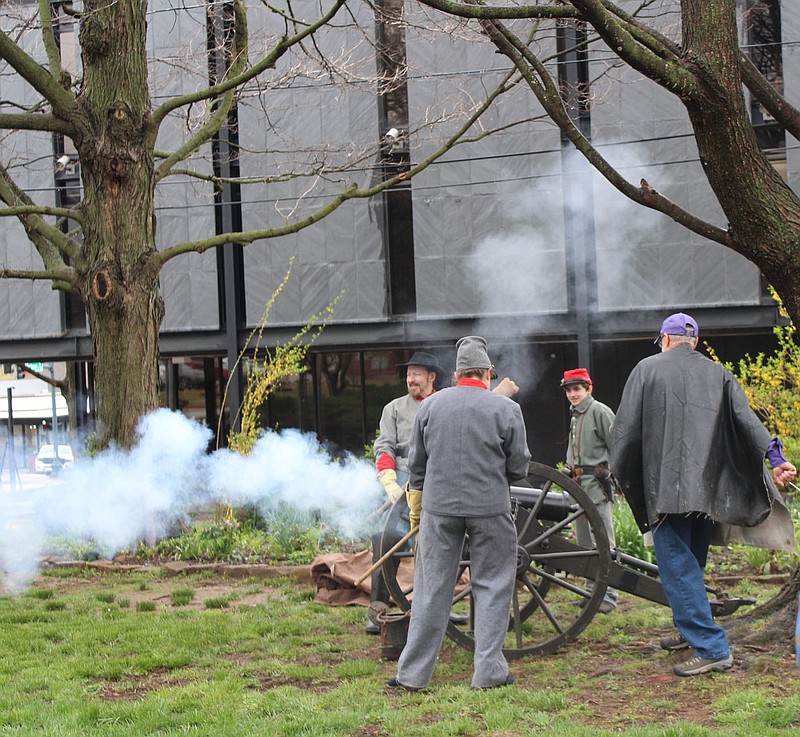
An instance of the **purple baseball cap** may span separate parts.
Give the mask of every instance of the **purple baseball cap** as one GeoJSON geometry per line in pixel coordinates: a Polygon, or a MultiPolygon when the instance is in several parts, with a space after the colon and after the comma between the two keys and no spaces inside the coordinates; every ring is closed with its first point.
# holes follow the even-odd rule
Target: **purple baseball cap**
{"type": "Polygon", "coordinates": [[[659,334],[654,342],[657,343],[662,335],[677,335],[691,337],[699,337],[699,329],[696,321],[690,316],[684,313],[675,313],[666,318],[662,324],[659,334]]]}

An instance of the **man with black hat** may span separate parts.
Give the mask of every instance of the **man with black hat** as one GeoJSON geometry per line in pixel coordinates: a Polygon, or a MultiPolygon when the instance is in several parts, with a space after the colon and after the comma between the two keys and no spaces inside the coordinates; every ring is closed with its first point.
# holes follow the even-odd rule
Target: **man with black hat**
{"type": "Polygon", "coordinates": [[[410,475],[408,495],[412,526],[419,520],[415,560],[414,593],[407,641],[398,663],[397,676],[386,683],[391,688],[418,690],[429,684],[448,622],[465,535],[469,535],[470,573],[474,611],[474,661],[472,688],[491,688],[513,683],[502,649],[508,627],[510,603],[516,578],[517,547],[515,526],[511,515],[510,484],[527,476],[530,458],[520,405],[497,393],[488,391],[494,372],[483,337],[469,335],[457,341],[456,385],[433,394],[418,410],[412,431],[408,464],[410,475]]]}
{"type": "Polygon", "coordinates": [[[679,677],[729,669],[734,662],[725,632],[714,620],[705,587],[704,572],[711,536],[720,524],[753,527],[766,519],[780,498],[772,480],[781,485],[795,479],[798,471],[783,455],[780,440],[772,437],[749,406],[745,393],[729,370],[695,351],[700,333],[696,320],[682,312],[665,318],[656,341],[662,353],[641,360],[628,378],[612,429],[611,466],[642,532],[651,531],[661,580],[678,633],[660,640],[664,650],[695,649],[695,655],[672,669],[679,677]],[[773,468],[772,476],[765,468],[765,457],[773,468]]]}
{"type": "MultiPolygon", "coordinates": [[[[374,453],[379,479],[392,503],[405,496],[403,487],[408,479],[407,457],[412,426],[418,409],[423,401],[434,393],[437,376],[441,375],[441,369],[435,356],[428,352],[416,351],[408,362],[399,364],[398,368],[406,367],[406,378],[407,394],[391,401],[383,408],[379,428],[379,435],[374,444],[374,453]]],[[[379,559],[382,539],[385,550],[391,547],[410,530],[406,521],[399,519],[394,530],[382,530],[373,536],[373,563],[379,559]]],[[[372,573],[371,584],[371,601],[389,604],[389,593],[384,580],[381,568],[372,573]]],[[[369,619],[364,630],[369,634],[380,634],[380,627],[369,619]]]]}
{"type": "MultiPolygon", "coordinates": [[[[615,485],[609,467],[609,446],[614,413],[608,406],[598,401],[592,396],[593,382],[586,367],[564,371],[560,386],[564,391],[570,406],[570,423],[564,472],[579,483],[595,505],[601,515],[610,546],[614,548],[613,509],[615,485]]],[[[584,517],[576,520],[576,539],[578,544],[587,548],[593,548],[594,542],[590,528],[584,517]]],[[[618,590],[608,587],[598,612],[605,614],[614,610],[617,606],[618,590]]],[[[587,580],[587,590],[592,591],[593,582],[587,580]]]]}

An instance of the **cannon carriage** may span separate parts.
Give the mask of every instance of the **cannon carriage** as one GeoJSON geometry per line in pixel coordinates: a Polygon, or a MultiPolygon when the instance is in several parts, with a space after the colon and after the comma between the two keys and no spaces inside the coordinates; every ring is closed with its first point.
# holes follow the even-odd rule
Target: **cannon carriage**
{"type": "MultiPolygon", "coordinates": [[[[532,461],[527,479],[511,488],[512,511],[517,531],[516,585],[510,606],[508,632],[504,652],[508,659],[551,654],[578,637],[599,610],[607,587],[668,606],[667,599],[659,580],[657,566],[611,548],[599,513],[580,485],[552,467],[532,461]],[[594,547],[588,548],[577,545],[573,528],[578,519],[585,519],[594,538],[594,547]]],[[[469,576],[469,539],[464,545],[457,584],[453,596],[453,612],[464,617],[451,617],[446,634],[458,644],[468,649],[474,649],[472,593],[469,576]]],[[[381,568],[391,597],[404,613],[410,609],[413,586],[405,589],[399,584],[398,567],[413,556],[413,540],[388,556],[396,537],[384,534],[380,553],[387,556],[381,568]]],[[[728,614],[755,600],[730,598],[710,589],[712,609],[717,616],[728,614]]],[[[398,517],[408,518],[408,507],[402,498],[392,506],[384,526],[385,531],[398,529],[398,517]]]]}

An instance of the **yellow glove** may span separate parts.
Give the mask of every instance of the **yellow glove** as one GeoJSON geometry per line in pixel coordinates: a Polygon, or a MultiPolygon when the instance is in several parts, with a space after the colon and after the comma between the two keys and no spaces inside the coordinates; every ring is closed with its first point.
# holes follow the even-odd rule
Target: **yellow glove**
{"type": "Polygon", "coordinates": [[[390,500],[394,503],[404,495],[404,489],[398,485],[396,470],[392,469],[385,469],[379,473],[378,477],[386,492],[390,500]]]}
{"type": "Polygon", "coordinates": [[[411,489],[407,486],[405,493],[410,512],[409,516],[410,528],[413,529],[419,525],[422,511],[422,491],[411,489]]]}

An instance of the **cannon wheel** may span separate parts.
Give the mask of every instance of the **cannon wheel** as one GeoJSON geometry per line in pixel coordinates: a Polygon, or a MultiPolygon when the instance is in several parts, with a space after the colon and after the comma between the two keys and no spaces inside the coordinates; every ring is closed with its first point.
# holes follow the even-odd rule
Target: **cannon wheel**
{"type": "MultiPolygon", "coordinates": [[[[503,653],[510,659],[551,654],[576,638],[590,622],[598,610],[605,594],[611,562],[611,552],[601,516],[581,486],[555,469],[538,463],[531,463],[526,483],[540,492],[534,501],[516,499],[512,490],[512,510],[516,525],[518,546],[516,584],[510,608],[508,633],[503,653]],[[595,540],[593,548],[579,547],[575,541],[574,524],[580,517],[585,519],[595,540]],[[559,508],[559,513],[553,514],[554,507],[559,508]]],[[[383,574],[389,591],[396,604],[404,611],[409,609],[413,587],[404,591],[398,583],[396,570],[403,560],[413,557],[413,539],[408,549],[396,553],[383,565],[383,574]]],[[[472,623],[472,594],[468,574],[470,565],[467,539],[461,561],[459,581],[454,593],[453,612],[465,614],[472,623]]],[[[460,626],[450,621],[446,634],[463,648],[474,649],[471,624],[460,626]]],[[[407,521],[408,507],[402,499],[391,508],[384,530],[395,529],[400,516],[407,521]]]]}

